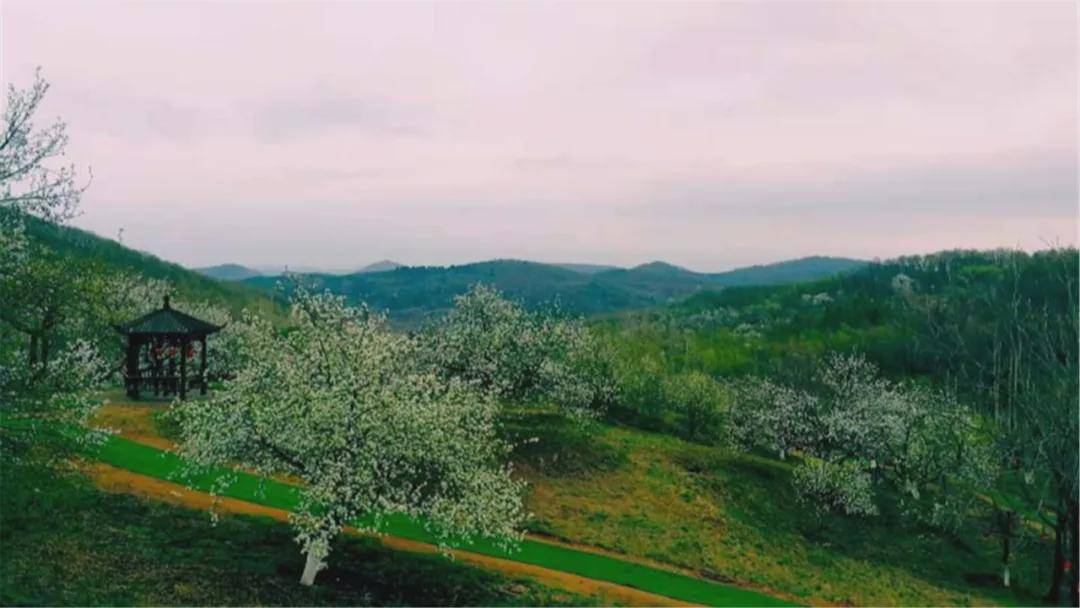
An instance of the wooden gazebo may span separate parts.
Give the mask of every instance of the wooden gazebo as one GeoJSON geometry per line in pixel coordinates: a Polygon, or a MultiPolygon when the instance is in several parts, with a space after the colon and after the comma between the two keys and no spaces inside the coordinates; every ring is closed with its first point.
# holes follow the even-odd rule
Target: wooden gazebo
{"type": "Polygon", "coordinates": [[[177,394],[182,399],[186,397],[189,381],[205,395],[207,388],[206,370],[207,366],[207,337],[223,328],[171,308],[168,294],[165,295],[162,307],[128,323],[116,326],[117,330],[127,337],[126,355],[124,376],[127,395],[133,399],[138,399],[142,388],[152,391],[156,396],[177,394]],[[188,359],[194,359],[195,345],[199,346],[199,368],[197,376],[188,378],[188,359]]]}

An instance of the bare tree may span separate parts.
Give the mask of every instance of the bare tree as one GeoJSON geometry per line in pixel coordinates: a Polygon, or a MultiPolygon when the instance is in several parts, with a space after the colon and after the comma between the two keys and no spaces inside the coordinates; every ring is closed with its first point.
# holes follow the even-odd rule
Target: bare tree
{"type": "Polygon", "coordinates": [[[51,85],[41,77],[40,68],[35,74],[34,83],[27,89],[21,90],[9,84],[2,134],[0,132],[0,210],[17,210],[55,221],[62,221],[74,216],[82,194],[89,184],[78,185],[74,165],[52,166],[54,160],[64,156],[68,140],[66,125],[59,117],[51,125],[35,129],[34,117],[51,85]]]}

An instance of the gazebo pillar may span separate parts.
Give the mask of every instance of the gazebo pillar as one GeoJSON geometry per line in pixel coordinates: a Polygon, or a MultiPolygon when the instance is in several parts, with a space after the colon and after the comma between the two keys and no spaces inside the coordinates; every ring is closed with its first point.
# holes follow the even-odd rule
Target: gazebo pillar
{"type": "Polygon", "coordinates": [[[200,349],[200,394],[204,396],[207,392],[207,339],[206,335],[203,335],[200,340],[201,344],[200,349]]]}
{"type": "Polygon", "coordinates": [[[179,384],[179,390],[178,390],[180,399],[185,399],[186,397],[187,380],[186,375],[187,348],[189,344],[187,337],[185,336],[180,338],[180,361],[179,384]]]}
{"type": "Polygon", "coordinates": [[[140,346],[139,338],[129,335],[126,353],[126,361],[125,382],[127,390],[127,395],[134,400],[139,400],[139,388],[140,375],[138,358],[140,346]]]}

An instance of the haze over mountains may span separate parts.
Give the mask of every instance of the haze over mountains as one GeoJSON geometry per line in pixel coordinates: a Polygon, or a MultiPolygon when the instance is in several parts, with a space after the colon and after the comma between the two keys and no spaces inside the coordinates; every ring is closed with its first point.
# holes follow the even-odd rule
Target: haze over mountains
{"type": "Polygon", "coordinates": [[[333,274],[340,275],[371,272],[380,272],[392,270],[402,265],[390,260],[382,260],[359,268],[349,269],[335,269],[322,267],[304,266],[291,267],[284,265],[263,265],[251,267],[233,263],[229,263],[206,267],[194,268],[193,270],[211,278],[229,281],[239,281],[258,276],[278,276],[288,272],[303,274],[333,274]]]}
{"type": "MultiPolygon", "coordinates": [[[[699,291],[741,285],[771,285],[813,280],[860,268],[868,262],[854,259],[817,256],[717,273],[700,273],[659,261],[628,268],[621,268],[587,264],[550,264],[517,260],[495,260],[451,266],[401,266],[381,271],[363,271],[350,274],[308,273],[303,276],[311,287],[342,295],[354,302],[364,302],[400,320],[414,320],[450,307],[454,298],[478,283],[488,284],[530,307],[555,305],[568,312],[579,314],[599,314],[650,306],[682,298],[699,291]]],[[[280,277],[260,275],[243,278],[244,283],[272,289],[280,277]]]]}
{"type": "MultiPolygon", "coordinates": [[[[496,260],[449,266],[404,266],[385,259],[348,274],[301,273],[310,286],[342,295],[352,302],[364,302],[406,325],[452,306],[453,298],[478,283],[488,284],[530,307],[556,305],[564,311],[577,314],[601,314],[662,304],[703,291],[743,285],[774,285],[813,280],[861,268],[868,262],[847,258],[816,256],[716,273],[700,273],[659,261],[628,268],[589,264],[549,264],[517,260],[496,260]]],[[[237,307],[264,300],[259,306],[271,304],[268,297],[281,279],[279,275],[270,275],[236,263],[190,270],[86,231],[39,222],[31,222],[32,236],[55,250],[95,259],[113,268],[137,272],[147,277],[167,279],[185,293],[214,295],[235,302],[237,307]]]]}

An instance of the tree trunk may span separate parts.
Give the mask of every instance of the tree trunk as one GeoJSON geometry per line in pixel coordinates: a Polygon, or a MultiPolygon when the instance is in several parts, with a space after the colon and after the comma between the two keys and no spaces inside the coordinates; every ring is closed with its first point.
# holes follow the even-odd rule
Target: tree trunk
{"type": "Polygon", "coordinates": [[[1009,565],[1011,546],[1011,537],[1013,533],[1014,513],[1011,511],[999,511],[998,515],[1002,542],[1002,563],[1003,567],[1002,580],[1004,587],[1010,587],[1010,574],[1009,565]]]}
{"type": "Polygon", "coordinates": [[[1067,529],[1067,523],[1064,513],[1059,513],[1057,524],[1055,528],[1055,536],[1054,553],[1052,565],[1052,579],[1050,588],[1045,598],[1046,602],[1052,605],[1059,605],[1061,601],[1061,588],[1064,577],[1065,556],[1063,546],[1063,538],[1067,529]]]}
{"type": "Polygon", "coordinates": [[[1071,538],[1071,557],[1070,580],[1071,606],[1080,606],[1080,528],[1080,502],[1072,497],[1068,502],[1069,520],[1068,533],[1071,538]]]}
{"type": "Polygon", "coordinates": [[[322,560],[317,557],[315,549],[309,549],[307,553],[306,561],[302,576],[300,580],[301,584],[309,587],[313,585],[316,576],[318,572],[323,566],[322,560]]]}
{"type": "Polygon", "coordinates": [[[32,368],[37,364],[38,358],[38,338],[36,334],[30,334],[29,338],[28,361],[28,365],[32,368]]]}

